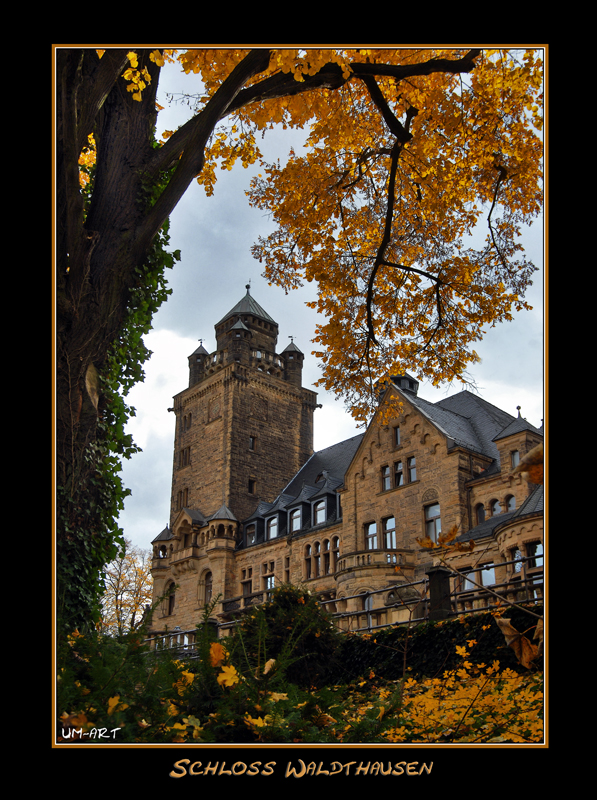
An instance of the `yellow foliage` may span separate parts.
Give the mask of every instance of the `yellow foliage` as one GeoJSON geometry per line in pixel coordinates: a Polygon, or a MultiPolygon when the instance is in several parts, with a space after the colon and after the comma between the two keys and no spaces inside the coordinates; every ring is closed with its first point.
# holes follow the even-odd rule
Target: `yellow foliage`
{"type": "Polygon", "coordinates": [[[223,666],[221,673],[218,675],[217,680],[218,683],[223,686],[232,686],[240,681],[240,678],[234,666],[223,666]]]}
{"type": "MultiPolygon", "coordinates": [[[[260,175],[252,180],[248,195],[252,206],[271,216],[276,230],[255,244],[252,253],[262,262],[266,279],[288,291],[310,281],[317,284],[317,298],[311,304],[322,316],[314,340],[323,375],[316,384],[344,398],[357,422],[367,423],[377,404],[375,385],[379,379],[407,371],[434,384],[456,381],[467,385],[469,367],[479,361],[474,347],[489,326],[512,318],[513,311],[530,307],[523,299],[535,268],[520,251],[519,233],[542,210],[542,156],[543,59],[541,47],[523,50],[505,49],[466,50],[459,48],[285,48],[259,51],[270,57],[240,85],[230,107],[217,113],[206,143],[201,143],[201,170],[194,176],[208,195],[213,194],[218,172],[260,162],[260,175]],[[276,125],[307,129],[305,152],[292,152],[286,163],[264,163],[256,138],[276,125]],[[481,225],[486,239],[478,245],[468,243],[481,225]]],[[[195,113],[209,112],[225,93],[218,90],[254,55],[248,49],[234,47],[149,51],[152,71],[175,59],[186,74],[199,76],[202,88],[195,113]]],[[[132,98],[140,101],[151,79],[138,50],[130,50],[123,78],[132,98]]],[[[189,140],[182,131],[164,133],[169,152],[182,157],[189,140]]]]}
{"type": "Polygon", "coordinates": [[[210,646],[210,660],[211,666],[215,667],[220,665],[228,656],[228,652],[224,646],[219,642],[213,642],[210,646]]]}

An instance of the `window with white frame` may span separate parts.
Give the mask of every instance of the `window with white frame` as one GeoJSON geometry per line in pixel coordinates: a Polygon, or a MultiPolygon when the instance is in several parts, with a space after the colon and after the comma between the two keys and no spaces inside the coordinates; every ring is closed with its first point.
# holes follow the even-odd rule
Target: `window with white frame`
{"type": "Polygon", "coordinates": [[[293,509],[290,513],[290,532],[299,531],[301,528],[301,512],[300,508],[296,508],[298,509],[293,509]]]}
{"type": "Polygon", "coordinates": [[[377,539],[377,524],[374,522],[370,522],[365,525],[365,546],[367,550],[374,550],[378,548],[377,539]]]}
{"type": "Polygon", "coordinates": [[[278,518],[279,517],[275,516],[267,520],[267,539],[270,540],[276,538],[278,534],[278,518]]]}
{"type": "Polygon", "coordinates": [[[480,579],[479,582],[484,586],[490,587],[496,584],[496,579],[495,566],[492,562],[481,566],[479,574],[480,579]]]}
{"type": "Polygon", "coordinates": [[[313,524],[318,525],[324,523],[326,520],[326,503],[325,499],[315,502],[313,509],[313,524]]]}
{"type": "Polygon", "coordinates": [[[441,527],[440,506],[438,502],[425,507],[425,532],[427,537],[436,543],[441,532],[441,527]]]}
{"type": "Polygon", "coordinates": [[[386,465],[381,468],[381,487],[382,491],[387,491],[391,488],[390,475],[390,467],[386,465]]]}
{"type": "Polygon", "coordinates": [[[382,520],[384,541],[384,547],[390,549],[394,549],[397,547],[396,538],[396,522],[395,517],[391,516],[382,520]]]}

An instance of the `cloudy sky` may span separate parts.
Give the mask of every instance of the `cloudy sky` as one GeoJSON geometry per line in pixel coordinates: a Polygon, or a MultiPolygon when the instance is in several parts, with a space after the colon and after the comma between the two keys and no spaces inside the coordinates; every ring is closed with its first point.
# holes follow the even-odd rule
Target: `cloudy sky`
{"type": "MultiPolygon", "coordinates": [[[[245,286],[250,280],[252,297],[279,323],[278,350],[283,350],[292,335],[297,346],[306,354],[302,384],[310,388],[320,375],[316,359],[309,354],[318,314],[304,304],[316,297],[311,284],[286,295],[278,287],[270,287],[262,277],[259,263],[251,257],[250,245],[273,229],[271,223],[260,211],[251,209],[245,194],[251,177],[260,170],[258,165],[245,171],[240,165],[230,172],[219,172],[214,196],[207,198],[203,189],[194,182],[171,217],[171,249],[181,249],[182,259],[168,274],[172,295],[154,317],[153,331],[144,339],[153,355],[145,366],[146,380],[131,391],[127,400],[137,411],[128,428],[143,451],[125,463],[122,474],[125,485],[133,491],[119,520],[126,537],[145,549],[169,520],[175,416],[166,410],[173,405],[172,397],[188,386],[188,356],[197,348],[199,338],[210,353],[215,347],[214,324],[245,295],[245,286]]],[[[544,328],[543,323],[544,276],[543,267],[544,235],[541,218],[525,235],[525,249],[539,270],[527,298],[534,310],[519,313],[513,321],[488,330],[484,340],[474,347],[483,360],[470,371],[482,397],[516,417],[518,405],[522,416],[538,427],[544,418],[543,401],[544,328]]],[[[319,450],[359,432],[340,401],[318,389],[321,408],[315,411],[315,450],[319,450]]],[[[190,118],[188,106],[167,104],[166,92],[199,91],[191,88],[196,78],[180,73],[178,66],[163,68],[157,102],[166,107],[159,117],[157,134],[174,129],[190,118]]],[[[290,131],[284,131],[266,138],[261,148],[267,160],[284,159],[291,144],[300,149],[301,139],[290,131]]],[[[418,393],[433,402],[460,389],[458,385],[436,389],[421,383],[418,393]]]]}

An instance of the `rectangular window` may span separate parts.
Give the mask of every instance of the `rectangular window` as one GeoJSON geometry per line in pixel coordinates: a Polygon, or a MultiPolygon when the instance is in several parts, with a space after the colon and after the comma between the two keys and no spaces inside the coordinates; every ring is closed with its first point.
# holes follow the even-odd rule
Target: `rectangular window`
{"type": "Polygon", "coordinates": [[[394,466],[394,483],[395,487],[403,486],[404,482],[404,478],[403,467],[402,461],[397,461],[394,466]]]}
{"type": "Polygon", "coordinates": [[[425,507],[425,530],[426,536],[436,543],[441,531],[440,505],[437,503],[432,505],[425,507]]]}
{"type": "Polygon", "coordinates": [[[383,520],[384,547],[390,549],[394,549],[397,547],[396,540],[396,525],[394,517],[390,517],[383,520]]]}
{"type": "Polygon", "coordinates": [[[383,466],[381,469],[382,487],[382,491],[386,491],[391,488],[390,479],[390,470],[389,466],[383,466]]]}
{"type": "Polygon", "coordinates": [[[248,491],[251,495],[256,493],[256,480],[252,479],[248,479],[248,491]]]}
{"type": "Polygon", "coordinates": [[[472,591],[477,587],[473,581],[477,580],[475,571],[471,568],[465,569],[463,571],[463,575],[461,587],[461,591],[472,591]]]}
{"type": "Polygon", "coordinates": [[[543,567],[543,545],[539,542],[526,544],[526,553],[529,558],[527,564],[529,568],[543,567]]]}
{"type": "Polygon", "coordinates": [[[184,467],[190,465],[190,446],[181,450],[180,455],[180,467],[184,467]]]}
{"type": "Polygon", "coordinates": [[[251,451],[255,451],[256,447],[256,437],[254,436],[249,436],[249,448],[251,451]]]}
{"type": "Polygon", "coordinates": [[[399,426],[395,426],[393,430],[394,430],[394,445],[399,447],[400,443],[400,428],[399,426]]]}
{"type": "Polygon", "coordinates": [[[494,563],[483,565],[480,571],[480,582],[484,586],[492,586],[496,584],[495,568],[494,563]]]}
{"type": "Polygon", "coordinates": [[[408,475],[408,479],[410,483],[416,481],[416,461],[415,457],[411,457],[407,459],[408,475]]]}
{"type": "Polygon", "coordinates": [[[377,549],[377,527],[375,522],[366,524],[365,529],[365,544],[367,550],[373,550],[377,549]]]}

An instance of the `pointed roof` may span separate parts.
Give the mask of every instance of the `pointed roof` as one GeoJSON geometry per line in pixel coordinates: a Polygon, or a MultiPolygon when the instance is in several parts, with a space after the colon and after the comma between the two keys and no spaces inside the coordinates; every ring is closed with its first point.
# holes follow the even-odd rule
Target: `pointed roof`
{"type": "Polygon", "coordinates": [[[208,351],[203,347],[202,340],[200,340],[200,346],[192,353],[190,357],[200,355],[209,355],[208,351]]]}
{"type": "Polygon", "coordinates": [[[159,535],[152,540],[152,544],[159,541],[165,541],[173,538],[172,530],[167,526],[161,531],[159,535]]]}
{"type": "Polygon", "coordinates": [[[282,352],[284,353],[289,351],[292,352],[297,352],[302,354],[302,351],[298,348],[294,342],[292,340],[282,352]]]}
{"type": "Polygon", "coordinates": [[[233,521],[237,521],[237,519],[227,505],[223,504],[216,512],[208,517],[206,521],[216,520],[221,519],[228,519],[233,521]]]}
{"type": "Polygon", "coordinates": [[[526,430],[541,434],[540,430],[536,428],[525,419],[521,417],[517,417],[498,434],[494,437],[493,441],[497,441],[508,436],[519,433],[526,430]]]}
{"type": "Polygon", "coordinates": [[[275,325],[278,325],[273,319],[254,299],[250,294],[250,286],[248,283],[245,288],[247,289],[247,293],[215,326],[219,325],[231,316],[239,314],[250,314],[275,325]]]}

